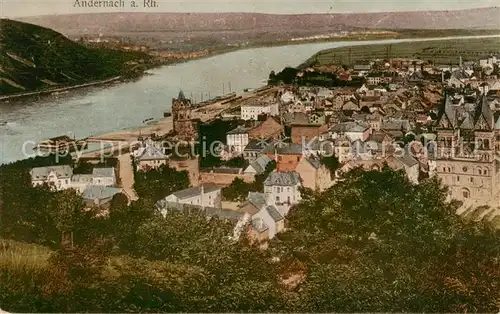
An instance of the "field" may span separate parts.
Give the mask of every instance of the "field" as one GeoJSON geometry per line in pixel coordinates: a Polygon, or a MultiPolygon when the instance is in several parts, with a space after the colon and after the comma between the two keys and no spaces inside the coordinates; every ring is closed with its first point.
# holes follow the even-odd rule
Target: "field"
{"type": "Polygon", "coordinates": [[[476,60],[480,55],[495,54],[500,54],[500,38],[471,38],[465,39],[426,41],[391,44],[363,45],[329,49],[318,52],[300,66],[305,67],[313,65],[322,65],[343,64],[350,65],[358,63],[365,63],[371,60],[378,59],[403,58],[410,58],[424,60],[429,60],[437,64],[442,64],[446,65],[459,63],[460,55],[464,61],[471,61],[476,60]]]}

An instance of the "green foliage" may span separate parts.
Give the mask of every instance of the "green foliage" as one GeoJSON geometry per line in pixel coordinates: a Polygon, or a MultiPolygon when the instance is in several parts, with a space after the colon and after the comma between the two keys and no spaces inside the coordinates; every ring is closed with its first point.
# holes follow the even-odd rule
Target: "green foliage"
{"type": "Polygon", "coordinates": [[[222,192],[224,199],[231,201],[242,201],[246,199],[249,192],[264,192],[264,183],[270,173],[275,170],[277,165],[276,161],[272,160],[266,167],[266,171],[261,174],[256,175],[253,183],[246,183],[241,178],[237,178],[232,182],[230,186],[223,189],[222,192]]]}
{"type": "Polygon", "coordinates": [[[353,78],[352,81],[348,81],[340,80],[336,74],[331,72],[303,72],[301,76],[297,76],[299,70],[295,68],[286,67],[283,71],[278,73],[279,74],[270,75],[268,84],[275,85],[280,83],[289,84],[296,84],[300,86],[311,86],[334,87],[338,87],[351,86],[360,87],[364,83],[363,79],[357,78],[353,78]]]}
{"type": "Polygon", "coordinates": [[[241,179],[240,178],[236,178],[231,184],[230,186],[223,189],[222,191],[222,195],[225,200],[232,201],[243,201],[248,195],[248,193],[252,191],[253,185],[245,182],[241,179]]]}
{"type": "Polygon", "coordinates": [[[327,156],[329,157],[322,156],[321,159],[321,163],[325,165],[330,171],[331,175],[333,176],[336,170],[338,169],[339,165],[339,161],[337,157],[333,156],[327,156]]]}
{"type": "Polygon", "coordinates": [[[80,162],[76,164],[73,170],[74,175],[75,174],[92,174],[94,168],[116,168],[118,164],[118,160],[115,158],[107,158],[103,161],[105,162],[100,162],[96,164],[89,163],[85,162],[80,162]]]}
{"type": "Polygon", "coordinates": [[[447,192],[434,180],[428,180],[419,185],[413,185],[400,173],[396,173],[386,168],[381,172],[352,171],[339,183],[324,193],[308,196],[303,203],[292,210],[289,216],[290,232],[280,236],[280,251],[285,247],[283,259],[298,259],[307,264],[308,274],[302,286],[298,311],[374,311],[479,312],[497,311],[499,292],[494,289],[500,282],[500,269],[498,259],[500,248],[495,242],[499,240],[499,233],[486,226],[476,225],[465,222],[455,213],[456,207],[445,202],[447,192]]]}
{"type": "Polygon", "coordinates": [[[141,72],[141,69],[135,68],[126,63],[130,61],[137,61],[142,59],[148,63],[151,58],[147,55],[142,53],[128,52],[113,50],[88,48],[72,41],[60,34],[49,29],[30,24],[4,19],[0,19],[0,36],[2,40],[2,51],[0,55],[0,66],[5,69],[3,76],[16,84],[0,84],[0,94],[6,94],[43,89],[51,86],[41,80],[47,80],[63,86],[68,85],[73,85],[120,76],[129,77],[141,72]],[[21,85],[24,89],[17,87],[21,85]]]}
{"type": "Polygon", "coordinates": [[[186,171],[180,172],[165,165],[158,169],[154,169],[147,171],[140,171],[135,173],[135,181],[134,188],[140,198],[144,198],[149,199],[155,202],[169,195],[174,192],[188,188],[190,184],[188,173],[186,171]]]}
{"type": "MultiPolygon", "coordinates": [[[[340,182],[323,193],[304,190],[302,202],[290,211],[287,231],[278,235],[267,251],[250,246],[244,236],[237,244],[227,239],[233,230],[234,224],[216,218],[208,219],[198,211],[184,212],[171,211],[164,217],[157,214],[153,198],[145,197],[129,205],[124,197],[119,195],[113,199],[108,216],[101,217],[92,212],[79,212],[80,200],[72,191],[54,192],[46,187],[26,188],[28,192],[14,193],[13,186],[0,190],[8,196],[9,207],[3,208],[1,232],[21,241],[47,243],[53,250],[11,241],[0,241],[0,302],[3,310],[14,312],[337,312],[496,312],[500,304],[500,258],[499,232],[487,226],[463,219],[455,214],[456,204],[446,202],[447,191],[435,180],[428,179],[417,185],[410,184],[402,172],[394,172],[386,167],[380,172],[365,172],[358,170],[348,173],[340,182]],[[72,230],[75,235],[75,247],[59,251],[60,230],[72,230]],[[284,284],[281,280],[285,274],[299,278],[295,286],[284,284]]],[[[166,174],[175,177],[167,167],[158,171],[162,182],[166,174]]],[[[153,188],[160,187],[153,175],[153,188]]],[[[177,188],[168,183],[165,188],[177,188]]],[[[273,171],[271,163],[266,172],[273,171]]]]}

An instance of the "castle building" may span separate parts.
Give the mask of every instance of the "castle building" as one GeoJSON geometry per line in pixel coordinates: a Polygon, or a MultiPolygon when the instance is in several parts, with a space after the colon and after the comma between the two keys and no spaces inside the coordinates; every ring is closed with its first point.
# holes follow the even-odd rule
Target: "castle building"
{"type": "Polygon", "coordinates": [[[172,100],[172,106],[173,128],[174,132],[179,140],[184,141],[188,141],[196,140],[198,131],[197,130],[197,123],[192,120],[192,109],[191,100],[186,98],[182,90],[179,93],[178,97],[172,100]]]}
{"type": "Polygon", "coordinates": [[[500,163],[497,159],[497,154],[500,150],[500,107],[497,99],[489,94],[477,96],[455,95],[446,95],[444,103],[440,111],[437,128],[436,173],[443,183],[449,187],[450,198],[462,201],[468,205],[498,205],[500,198],[500,163]]]}

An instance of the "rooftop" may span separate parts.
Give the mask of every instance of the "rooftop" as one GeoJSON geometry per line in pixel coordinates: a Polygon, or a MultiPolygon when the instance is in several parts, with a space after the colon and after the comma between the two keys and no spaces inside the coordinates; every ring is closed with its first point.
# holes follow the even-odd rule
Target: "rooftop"
{"type": "Polygon", "coordinates": [[[83,199],[88,200],[96,200],[96,199],[100,200],[110,198],[117,194],[121,192],[121,189],[109,187],[97,186],[89,186],[83,191],[82,195],[83,199]]]}
{"type": "Polygon", "coordinates": [[[210,193],[219,190],[221,190],[221,187],[214,184],[203,184],[202,186],[196,187],[190,188],[183,190],[175,192],[171,195],[173,195],[179,199],[185,199],[198,196],[201,195],[201,191],[203,186],[204,192],[205,193],[210,193]]]}
{"type": "Polygon", "coordinates": [[[300,183],[300,177],[298,173],[294,172],[275,172],[277,171],[270,173],[267,179],[265,180],[264,185],[267,186],[294,186],[300,183]]]}
{"type": "Polygon", "coordinates": [[[69,178],[73,175],[73,171],[71,167],[68,165],[63,165],[59,166],[41,167],[33,168],[30,172],[33,181],[34,180],[43,180],[47,179],[47,178],[50,173],[54,173],[58,179],[64,179],[69,178]]]}
{"type": "Polygon", "coordinates": [[[115,173],[114,168],[94,168],[93,171],[93,176],[96,177],[114,177],[115,175],[115,173]]]}

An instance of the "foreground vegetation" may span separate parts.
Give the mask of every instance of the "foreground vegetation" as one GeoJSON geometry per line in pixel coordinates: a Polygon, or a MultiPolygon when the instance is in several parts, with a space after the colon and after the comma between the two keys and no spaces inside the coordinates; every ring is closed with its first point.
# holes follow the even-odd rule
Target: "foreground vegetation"
{"type": "Polygon", "coordinates": [[[467,39],[439,40],[428,41],[408,42],[393,44],[379,44],[352,46],[323,50],[315,54],[300,66],[302,68],[313,66],[317,66],[337,64],[347,64],[366,63],[372,60],[379,59],[402,58],[412,58],[419,59],[445,65],[452,64],[458,64],[460,55],[464,61],[476,61],[479,56],[483,55],[500,53],[500,41],[496,38],[469,38],[467,39]]]}
{"type": "MultiPolygon", "coordinates": [[[[0,304],[2,309],[13,312],[331,312],[383,312],[496,312],[500,305],[500,233],[489,226],[465,220],[455,214],[457,204],[446,203],[446,190],[436,180],[428,180],[417,186],[410,184],[402,173],[385,169],[381,172],[352,171],[339,183],[324,193],[304,191],[304,201],[290,211],[287,232],[280,234],[265,252],[253,246],[244,237],[237,244],[227,240],[233,226],[216,218],[209,220],[197,213],[169,213],[165,219],[157,214],[152,198],[159,197],[156,193],[144,193],[140,201],[128,205],[122,194],[114,198],[108,217],[96,216],[94,210],[82,211],[81,198],[71,191],[53,192],[47,187],[30,188],[26,167],[53,161],[34,160],[0,167],[1,216],[0,231],[4,240],[0,242],[0,304]],[[72,232],[74,245],[61,248],[61,234],[72,232]]],[[[164,168],[154,179],[170,187],[169,178],[180,179],[164,168]]]]}

